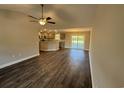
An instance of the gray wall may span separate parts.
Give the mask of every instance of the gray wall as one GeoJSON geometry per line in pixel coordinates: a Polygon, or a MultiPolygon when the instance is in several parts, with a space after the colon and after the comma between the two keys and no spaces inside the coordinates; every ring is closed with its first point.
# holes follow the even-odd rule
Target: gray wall
{"type": "Polygon", "coordinates": [[[38,55],[38,32],[40,29],[40,25],[35,23],[31,23],[29,22],[30,18],[29,18],[24,14],[18,12],[14,12],[6,10],[0,10],[0,68],[4,66],[8,65],[16,61],[18,61],[26,58],[29,57],[36,55],[38,55]]]}
{"type": "Polygon", "coordinates": [[[124,11],[124,5],[99,5],[97,12],[95,24],[93,28],[91,39],[91,51],[90,55],[91,59],[91,67],[92,75],[93,87],[124,87],[124,11]]]}

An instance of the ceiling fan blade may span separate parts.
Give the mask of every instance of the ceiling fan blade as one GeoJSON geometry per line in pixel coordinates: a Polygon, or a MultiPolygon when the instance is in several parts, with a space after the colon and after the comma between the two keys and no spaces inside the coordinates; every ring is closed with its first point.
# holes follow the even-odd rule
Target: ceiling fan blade
{"type": "Polygon", "coordinates": [[[47,23],[55,24],[55,22],[52,22],[48,21],[47,23]]]}
{"type": "Polygon", "coordinates": [[[48,20],[53,19],[51,17],[47,17],[46,20],[48,20]]]}
{"type": "Polygon", "coordinates": [[[28,21],[31,22],[37,22],[39,21],[30,20],[32,21],[28,21]]]}
{"type": "Polygon", "coordinates": [[[33,16],[29,15],[27,16],[38,20],[40,19],[33,16]]]}

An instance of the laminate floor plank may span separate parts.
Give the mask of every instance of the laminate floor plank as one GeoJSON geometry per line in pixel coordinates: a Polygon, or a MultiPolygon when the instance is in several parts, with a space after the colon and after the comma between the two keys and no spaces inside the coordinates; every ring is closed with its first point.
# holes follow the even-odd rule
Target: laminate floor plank
{"type": "Polygon", "coordinates": [[[36,57],[30,59],[13,65],[0,69],[0,87],[3,88],[90,88],[92,87],[91,78],[90,68],[89,61],[89,56],[88,52],[82,50],[70,49],[64,49],[54,52],[42,52],[41,51],[40,56],[36,57]]]}

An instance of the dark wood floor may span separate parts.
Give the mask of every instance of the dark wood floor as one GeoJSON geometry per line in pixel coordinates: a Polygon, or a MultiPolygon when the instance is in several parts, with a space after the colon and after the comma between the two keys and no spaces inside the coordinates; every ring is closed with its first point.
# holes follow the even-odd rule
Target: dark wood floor
{"type": "Polygon", "coordinates": [[[38,88],[42,87],[53,88],[88,88],[92,87],[91,80],[90,70],[89,61],[88,52],[80,50],[76,50],[72,49],[73,50],[66,49],[55,52],[41,52],[41,55],[38,57],[33,58],[28,60],[11,66],[1,69],[0,70],[0,87],[6,87],[10,88],[10,87],[14,88],[19,87],[29,87],[38,88]]]}

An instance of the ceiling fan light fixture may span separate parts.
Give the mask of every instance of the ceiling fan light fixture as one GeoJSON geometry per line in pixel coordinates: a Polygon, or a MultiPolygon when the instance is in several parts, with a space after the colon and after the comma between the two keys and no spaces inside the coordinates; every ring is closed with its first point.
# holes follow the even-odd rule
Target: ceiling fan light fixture
{"type": "Polygon", "coordinates": [[[48,20],[51,20],[53,18],[49,17],[44,18],[43,11],[43,4],[41,4],[42,10],[42,16],[37,18],[38,17],[36,17],[29,15],[27,16],[32,18],[36,20],[30,21],[31,22],[36,22],[43,26],[48,23],[49,24],[54,24],[56,23],[48,20]]]}
{"type": "Polygon", "coordinates": [[[46,24],[46,20],[42,19],[40,21],[39,19],[39,23],[42,25],[45,25],[46,24]]]}

